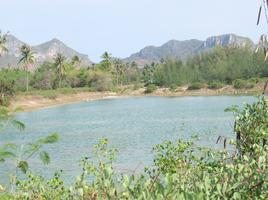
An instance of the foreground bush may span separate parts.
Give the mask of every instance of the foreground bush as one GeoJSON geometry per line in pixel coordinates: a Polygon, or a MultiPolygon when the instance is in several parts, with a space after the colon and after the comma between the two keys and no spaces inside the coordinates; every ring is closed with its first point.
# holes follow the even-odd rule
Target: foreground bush
{"type": "Polygon", "coordinates": [[[219,89],[225,86],[226,85],[220,82],[212,81],[214,82],[209,83],[208,88],[211,89],[219,89]]]}
{"type": "Polygon", "coordinates": [[[174,83],[170,85],[170,90],[173,91],[174,91],[179,87],[174,83]]]}
{"type": "Polygon", "coordinates": [[[241,79],[236,79],[234,82],[234,88],[239,89],[241,89],[246,85],[246,81],[241,79]]]}
{"type": "Polygon", "coordinates": [[[188,87],[188,90],[195,90],[200,89],[205,87],[205,85],[199,82],[196,82],[192,84],[188,87]]]}
{"type": "Polygon", "coordinates": [[[157,88],[154,84],[150,84],[150,86],[149,84],[145,91],[146,94],[151,93],[157,89],[157,88]]]}
{"type": "Polygon", "coordinates": [[[11,97],[15,94],[15,90],[12,84],[6,84],[5,82],[1,81],[0,84],[0,107],[1,105],[4,106],[8,106],[10,105],[11,97]]]}

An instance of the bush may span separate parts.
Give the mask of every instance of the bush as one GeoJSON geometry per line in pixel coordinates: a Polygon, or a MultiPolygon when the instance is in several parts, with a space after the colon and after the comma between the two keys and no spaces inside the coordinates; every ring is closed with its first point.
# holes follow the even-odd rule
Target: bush
{"type": "Polygon", "coordinates": [[[0,105],[5,106],[9,106],[10,104],[11,98],[15,93],[15,91],[13,85],[4,83],[2,80],[0,83],[0,105]]]}
{"type": "Polygon", "coordinates": [[[173,91],[174,91],[179,87],[174,83],[170,85],[170,90],[173,91]]]}
{"type": "Polygon", "coordinates": [[[52,99],[56,99],[58,97],[59,93],[56,91],[52,91],[45,95],[46,98],[52,99]]]}
{"type": "Polygon", "coordinates": [[[188,90],[195,90],[200,89],[205,87],[204,84],[203,84],[199,82],[196,82],[192,84],[188,87],[188,90]]]}
{"type": "Polygon", "coordinates": [[[258,78],[256,77],[249,79],[250,84],[251,83],[256,83],[254,84],[258,83],[258,78]]]}
{"type": "Polygon", "coordinates": [[[241,79],[236,79],[234,82],[234,88],[239,89],[241,89],[246,85],[246,81],[241,79]]]}
{"type": "Polygon", "coordinates": [[[149,86],[148,84],[147,90],[146,88],[145,93],[151,93],[157,89],[157,88],[154,84],[150,84],[149,86]]]}
{"type": "Polygon", "coordinates": [[[225,86],[226,85],[220,82],[212,81],[214,82],[209,83],[208,88],[211,89],[219,89],[225,86]]]}
{"type": "Polygon", "coordinates": [[[135,82],[134,85],[133,90],[137,90],[141,88],[143,88],[143,86],[139,84],[137,83],[139,82],[135,82]]]}
{"type": "Polygon", "coordinates": [[[255,86],[255,82],[250,82],[246,83],[246,85],[244,87],[244,88],[249,89],[253,88],[255,86]]]}
{"type": "Polygon", "coordinates": [[[150,82],[146,82],[144,85],[144,87],[147,87],[151,84],[153,83],[150,82]]]}

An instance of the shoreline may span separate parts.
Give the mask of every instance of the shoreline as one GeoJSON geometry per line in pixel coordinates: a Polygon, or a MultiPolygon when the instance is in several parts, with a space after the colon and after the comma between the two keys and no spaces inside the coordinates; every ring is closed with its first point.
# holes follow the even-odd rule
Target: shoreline
{"type": "Polygon", "coordinates": [[[11,102],[10,108],[11,110],[16,103],[20,102],[19,107],[24,109],[24,112],[33,111],[38,109],[54,107],[78,102],[87,101],[99,100],[104,99],[125,98],[142,97],[176,97],[199,96],[204,96],[239,95],[252,95],[261,94],[262,92],[260,89],[256,88],[249,90],[237,90],[229,86],[224,86],[226,87],[216,90],[204,89],[188,91],[186,87],[182,87],[177,90],[173,92],[166,88],[159,88],[155,91],[153,93],[147,94],[144,93],[145,89],[144,88],[127,92],[119,93],[112,92],[108,91],[102,92],[81,92],[74,94],[60,94],[57,98],[53,99],[46,98],[40,95],[17,95],[11,102]]]}

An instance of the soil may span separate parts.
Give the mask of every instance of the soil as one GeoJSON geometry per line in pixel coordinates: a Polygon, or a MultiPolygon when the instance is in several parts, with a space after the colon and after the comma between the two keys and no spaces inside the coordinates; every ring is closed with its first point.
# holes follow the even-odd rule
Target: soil
{"type": "Polygon", "coordinates": [[[61,94],[55,99],[49,99],[39,95],[19,95],[15,97],[11,103],[10,108],[12,108],[16,103],[20,102],[19,107],[23,108],[26,111],[50,107],[72,103],[76,102],[97,100],[99,99],[122,98],[132,97],[147,96],[197,96],[220,95],[246,94],[261,94],[262,92],[259,86],[257,86],[249,90],[243,89],[239,90],[235,89],[230,84],[220,89],[214,90],[208,89],[206,88],[198,90],[193,90],[191,91],[187,90],[188,85],[184,85],[186,86],[180,87],[174,91],[172,91],[168,88],[159,88],[153,92],[149,94],[145,94],[146,88],[141,88],[137,90],[125,89],[132,86],[122,86],[121,89],[122,92],[117,93],[108,91],[102,92],[82,92],[75,94],[61,94]]]}

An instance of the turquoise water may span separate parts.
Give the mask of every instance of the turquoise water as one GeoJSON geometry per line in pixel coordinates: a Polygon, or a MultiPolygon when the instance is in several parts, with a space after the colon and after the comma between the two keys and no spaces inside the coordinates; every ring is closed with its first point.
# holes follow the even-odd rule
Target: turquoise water
{"type": "MultiPolygon", "coordinates": [[[[29,160],[30,169],[34,170],[35,175],[41,173],[48,178],[52,178],[54,171],[64,169],[66,173],[65,178],[68,183],[75,181],[75,175],[81,173],[81,169],[78,165],[78,160],[84,156],[89,156],[93,145],[97,143],[99,137],[104,136],[120,148],[120,152],[114,166],[120,168],[133,170],[142,159],[142,162],[138,171],[142,171],[145,166],[151,166],[153,162],[153,157],[150,152],[152,147],[165,139],[174,141],[180,138],[187,140],[191,140],[191,135],[206,135],[198,143],[199,146],[209,146],[218,149],[222,149],[224,145],[220,144],[216,145],[216,140],[219,135],[228,135],[229,138],[235,137],[232,133],[234,118],[232,113],[225,113],[224,109],[233,105],[238,105],[242,108],[244,102],[251,103],[257,99],[252,96],[227,95],[229,96],[210,96],[188,97],[149,97],[110,99],[82,102],[65,105],[16,114],[15,119],[22,122],[26,125],[25,131],[20,131],[11,126],[7,127],[1,137],[0,147],[7,142],[12,142],[18,144],[22,144],[35,141],[48,135],[57,132],[62,140],[58,143],[44,146],[43,150],[47,151],[51,157],[51,164],[44,166],[36,155],[29,160]],[[214,134],[205,134],[208,132],[215,129],[220,130],[214,134]],[[180,131],[183,121],[185,123],[183,132],[180,131]]],[[[11,169],[13,165],[12,161],[8,161],[0,165],[0,176],[11,169]]]]}

